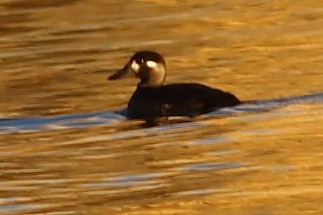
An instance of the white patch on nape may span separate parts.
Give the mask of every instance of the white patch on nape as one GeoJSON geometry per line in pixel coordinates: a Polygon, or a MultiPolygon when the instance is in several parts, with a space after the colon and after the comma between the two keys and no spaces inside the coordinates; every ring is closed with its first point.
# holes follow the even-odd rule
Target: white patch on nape
{"type": "Polygon", "coordinates": [[[141,66],[137,63],[135,62],[137,61],[132,61],[131,66],[131,67],[134,72],[138,72],[138,71],[140,67],[141,66]]]}
{"type": "Polygon", "coordinates": [[[159,65],[155,62],[153,61],[148,61],[147,60],[146,65],[151,68],[155,68],[159,65]]]}

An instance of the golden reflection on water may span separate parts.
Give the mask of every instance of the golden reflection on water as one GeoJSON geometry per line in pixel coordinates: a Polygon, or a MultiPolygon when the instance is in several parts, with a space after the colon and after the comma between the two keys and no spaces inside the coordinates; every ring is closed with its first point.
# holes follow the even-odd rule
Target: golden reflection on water
{"type": "MultiPolygon", "coordinates": [[[[155,128],[148,129],[130,129],[119,131],[120,137],[112,139],[113,128],[99,127],[80,130],[68,130],[48,132],[9,134],[2,136],[1,154],[2,158],[0,190],[5,200],[9,194],[15,197],[11,204],[28,205],[27,209],[19,213],[13,210],[12,214],[25,214],[27,210],[42,214],[46,211],[77,214],[81,211],[86,214],[118,213],[125,214],[257,214],[261,212],[272,214],[320,214],[322,198],[322,155],[321,151],[322,135],[322,105],[295,105],[265,113],[209,119],[199,125],[198,129],[189,130],[193,127],[175,129],[167,131],[155,128]]],[[[3,214],[10,214],[10,209],[3,214]]],[[[2,204],[10,204],[4,200],[2,204]]]]}
{"type": "MultiPolygon", "coordinates": [[[[198,81],[230,91],[243,100],[252,100],[284,97],[322,92],[323,68],[322,50],[323,42],[323,5],[321,1],[253,1],[241,0],[213,1],[178,1],[148,0],[127,2],[90,0],[78,1],[20,1],[8,0],[0,3],[0,70],[0,117],[37,117],[117,109],[125,106],[137,82],[129,78],[118,82],[106,82],[107,75],[122,66],[135,49],[153,49],[165,54],[169,68],[168,82],[189,81],[198,81]]],[[[219,117],[198,118],[191,122],[185,122],[153,128],[140,128],[139,122],[122,120],[117,123],[83,128],[63,128],[56,130],[0,134],[0,214],[234,214],[323,214],[323,183],[322,169],[323,105],[310,103],[287,106],[259,113],[245,113],[219,117]]]]}

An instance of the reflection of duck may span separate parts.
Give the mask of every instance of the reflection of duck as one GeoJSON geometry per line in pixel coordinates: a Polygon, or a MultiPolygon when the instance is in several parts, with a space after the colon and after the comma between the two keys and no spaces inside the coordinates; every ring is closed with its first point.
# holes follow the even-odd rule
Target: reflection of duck
{"type": "Polygon", "coordinates": [[[214,89],[204,85],[196,83],[180,83],[164,85],[164,83],[166,76],[166,64],[164,58],[158,53],[150,51],[141,51],[133,55],[127,64],[120,70],[108,77],[108,80],[113,80],[121,77],[132,71],[136,77],[140,78],[140,81],[128,104],[127,117],[131,119],[145,119],[147,124],[151,125],[155,125],[159,117],[176,116],[193,116],[209,112],[221,107],[238,105],[241,102],[232,94],[218,89],[214,89]]]}

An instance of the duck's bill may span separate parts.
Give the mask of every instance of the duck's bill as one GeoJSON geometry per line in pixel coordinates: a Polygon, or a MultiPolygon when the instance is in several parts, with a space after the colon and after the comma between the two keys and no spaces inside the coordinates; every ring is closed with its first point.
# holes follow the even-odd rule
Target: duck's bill
{"type": "Polygon", "coordinates": [[[126,64],[123,68],[117,71],[113,74],[107,77],[109,78],[106,79],[111,80],[115,80],[123,77],[130,73],[130,69],[128,64],[126,64]]]}

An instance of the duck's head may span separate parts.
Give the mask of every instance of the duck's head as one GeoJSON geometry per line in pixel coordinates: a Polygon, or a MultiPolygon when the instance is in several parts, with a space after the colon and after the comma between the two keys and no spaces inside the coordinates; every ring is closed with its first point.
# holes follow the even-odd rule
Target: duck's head
{"type": "Polygon", "coordinates": [[[167,71],[166,70],[166,64],[164,58],[159,54],[155,52],[151,51],[141,51],[136,53],[135,53],[124,67],[108,77],[108,80],[113,80],[118,79],[132,72],[135,76],[141,80],[138,86],[156,86],[163,85],[165,80],[167,71]]]}

